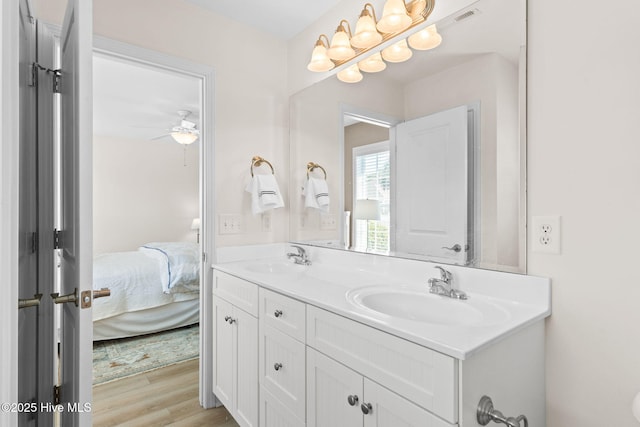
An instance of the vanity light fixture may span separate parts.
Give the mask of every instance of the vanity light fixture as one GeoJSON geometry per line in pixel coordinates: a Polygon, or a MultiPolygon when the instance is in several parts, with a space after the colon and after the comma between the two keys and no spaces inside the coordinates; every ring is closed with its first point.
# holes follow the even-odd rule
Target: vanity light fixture
{"type": "Polygon", "coordinates": [[[310,71],[325,72],[363,55],[363,59],[338,72],[337,76],[341,81],[352,83],[361,81],[363,77],[360,71],[371,73],[382,71],[386,68],[386,62],[402,62],[408,60],[413,54],[411,48],[422,50],[433,49],[441,43],[442,39],[434,24],[410,36],[402,38],[403,33],[425,22],[433,11],[435,6],[435,0],[412,0],[408,4],[403,0],[386,0],[382,18],[376,22],[375,10],[371,3],[366,3],[356,24],[356,31],[352,36],[349,21],[341,20],[330,43],[326,35],[320,35],[314,47],[311,59],[307,66],[310,71]],[[367,52],[391,40],[397,41],[381,51],[365,56],[367,52]]]}

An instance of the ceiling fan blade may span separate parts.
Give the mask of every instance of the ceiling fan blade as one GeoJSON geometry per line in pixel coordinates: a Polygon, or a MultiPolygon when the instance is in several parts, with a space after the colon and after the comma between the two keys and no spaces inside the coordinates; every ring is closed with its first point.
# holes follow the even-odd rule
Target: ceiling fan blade
{"type": "Polygon", "coordinates": [[[149,139],[152,140],[156,140],[164,138],[171,135],[169,134],[171,133],[165,133],[167,134],[163,134],[149,139]]]}

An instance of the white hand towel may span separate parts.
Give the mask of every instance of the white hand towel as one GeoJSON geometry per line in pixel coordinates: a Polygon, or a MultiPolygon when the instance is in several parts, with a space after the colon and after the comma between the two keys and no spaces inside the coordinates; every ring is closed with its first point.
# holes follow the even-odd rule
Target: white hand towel
{"type": "Polygon", "coordinates": [[[328,192],[328,186],[326,180],[317,178],[309,177],[303,190],[303,195],[305,198],[305,207],[318,209],[324,212],[329,212],[330,206],[330,200],[328,192]]]}
{"type": "Polygon", "coordinates": [[[253,214],[258,214],[270,209],[278,208],[284,206],[284,204],[277,182],[273,174],[258,174],[253,176],[246,188],[247,192],[251,193],[252,199],[252,210],[253,214]]]}

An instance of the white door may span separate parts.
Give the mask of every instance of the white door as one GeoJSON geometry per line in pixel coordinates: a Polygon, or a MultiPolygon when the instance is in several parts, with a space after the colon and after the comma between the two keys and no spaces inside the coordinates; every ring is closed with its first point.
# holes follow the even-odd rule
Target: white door
{"type": "Polygon", "coordinates": [[[363,413],[360,406],[363,401],[363,377],[350,369],[307,346],[307,427],[346,427],[361,426],[363,422],[363,413]]]}
{"type": "Polygon", "coordinates": [[[61,403],[63,407],[61,426],[91,426],[90,408],[92,393],[92,313],[91,307],[82,308],[83,291],[88,291],[87,298],[91,303],[92,274],[92,75],[92,2],[88,0],[69,0],[61,34],[61,175],[62,183],[61,190],[62,208],[60,244],[62,255],[61,267],[62,271],[61,295],[76,295],[76,302],[62,303],[61,333],[60,338],[61,343],[62,377],[60,388],[61,403]]]}
{"type": "Polygon", "coordinates": [[[462,262],[466,261],[468,201],[467,182],[468,178],[467,121],[467,106],[462,106],[400,124],[396,127],[396,177],[394,206],[396,230],[395,251],[428,256],[432,258],[462,262]]]}

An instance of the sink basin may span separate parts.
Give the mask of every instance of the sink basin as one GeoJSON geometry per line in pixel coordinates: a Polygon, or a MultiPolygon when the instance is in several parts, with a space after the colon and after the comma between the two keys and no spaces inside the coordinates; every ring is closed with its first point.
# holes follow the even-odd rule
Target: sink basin
{"type": "Polygon", "coordinates": [[[481,296],[474,295],[465,300],[459,300],[432,294],[425,290],[405,287],[375,286],[368,286],[347,292],[347,299],[352,303],[358,306],[390,317],[438,325],[461,326],[485,326],[506,321],[510,316],[507,310],[481,296]]]}
{"type": "Polygon", "coordinates": [[[305,266],[285,261],[270,261],[266,262],[258,262],[249,264],[245,268],[250,271],[258,273],[279,274],[284,274],[301,273],[305,271],[305,266]]]}

